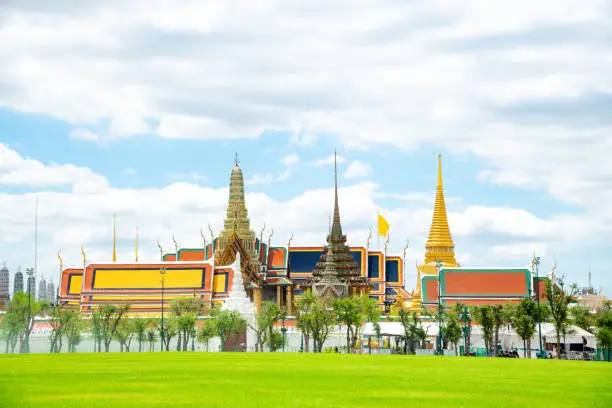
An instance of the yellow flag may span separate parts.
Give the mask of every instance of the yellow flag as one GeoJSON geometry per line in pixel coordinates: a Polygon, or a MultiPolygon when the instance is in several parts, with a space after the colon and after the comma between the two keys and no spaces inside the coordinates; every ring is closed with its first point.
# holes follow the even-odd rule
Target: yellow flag
{"type": "Polygon", "coordinates": [[[389,230],[389,225],[387,221],[382,215],[378,214],[378,234],[382,236],[386,236],[389,230]]]}

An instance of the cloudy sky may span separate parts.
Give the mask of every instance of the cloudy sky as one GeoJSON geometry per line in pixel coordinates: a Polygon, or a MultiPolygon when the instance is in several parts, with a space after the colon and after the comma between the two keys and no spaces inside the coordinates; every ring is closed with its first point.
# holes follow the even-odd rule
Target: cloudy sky
{"type": "Polygon", "coordinates": [[[0,11],[0,257],[12,271],[33,264],[35,196],[39,197],[39,274],[58,280],[57,249],[61,249],[66,264],[79,264],[81,243],[91,260],[109,260],[112,248],[112,213],[118,214],[119,260],[132,261],[136,225],[142,226],[141,259],[157,258],[157,238],[170,250],[173,232],[182,247],[200,246],[200,229],[219,231],[222,225],[230,171],[236,151],[247,179],[247,199],[253,229],[260,231],[265,222],[274,244],[286,244],[292,232],[296,245],[323,244],[332,202],[333,174],[330,157],[338,149],[342,221],[351,244],[363,245],[379,208],[391,224],[390,251],[399,253],[408,238],[408,289],[413,288],[415,261],[421,261],[433,205],[437,153],[443,153],[447,204],[459,262],[465,265],[527,266],[534,250],[542,257],[542,269],[547,272],[555,261],[568,280],[586,284],[590,268],[595,286],[612,293],[612,211],[612,4],[608,1],[442,1],[256,1],[83,1],[3,0],[0,11]]]}

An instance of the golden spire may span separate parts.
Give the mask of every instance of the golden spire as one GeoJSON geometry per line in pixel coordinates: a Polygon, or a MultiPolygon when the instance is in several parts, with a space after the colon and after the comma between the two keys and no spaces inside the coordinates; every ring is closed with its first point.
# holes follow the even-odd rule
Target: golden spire
{"type": "Polygon", "coordinates": [[[113,217],[113,248],[112,261],[116,263],[117,257],[116,247],[117,245],[116,226],[116,214],[114,214],[113,217]]]}
{"type": "Polygon", "coordinates": [[[60,251],[58,250],[57,256],[59,261],[60,267],[60,271],[64,270],[63,269],[63,259],[62,259],[60,251]]]}
{"type": "Polygon", "coordinates": [[[433,216],[428,238],[425,246],[426,248],[425,263],[434,262],[438,260],[450,265],[455,265],[454,246],[449,227],[444,196],[442,176],[442,170],[441,153],[438,156],[438,172],[436,192],[433,216]]]}

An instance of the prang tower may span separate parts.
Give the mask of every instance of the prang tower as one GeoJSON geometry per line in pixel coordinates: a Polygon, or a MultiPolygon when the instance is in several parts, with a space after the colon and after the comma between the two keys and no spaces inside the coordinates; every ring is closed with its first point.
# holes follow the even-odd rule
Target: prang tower
{"type": "Polygon", "coordinates": [[[368,292],[369,288],[367,278],[361,276],[357,263],[351,254],[349,247],[346,243],[347,239],[342,230],[339,210],[336,154],[334,152],[334,206],[333,221],[324,250],[312,273],[312,278],[309,283],[313,293],[326,298],[340,298],[368,292]]]}

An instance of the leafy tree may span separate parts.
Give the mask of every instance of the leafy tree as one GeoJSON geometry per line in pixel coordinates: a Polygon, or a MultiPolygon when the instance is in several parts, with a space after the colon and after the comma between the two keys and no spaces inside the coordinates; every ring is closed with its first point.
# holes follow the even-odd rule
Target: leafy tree
{"type": "Polygon", "coordinates": [[[151,324],[151,320],[144,318],[138,318],[133,320],[135,337],[138,342],[138,351],[141,352],[143,351],[143,345],[147,340],[147,329],[151,324]]]}
{"type": "Polygon", "coordinates": [[[573,323],[584,330],[591,332],[593,332],[593,328],[595,325],[595,316],[590,309],[585,307],[581,305],[577,305],[572,307],[570,311],[571,315],[573,318],[573,323]]]}
{"type": "Polygon", "coordinates": [[[517,334],[523,341],[524,357],[529,358],[531,357],[531,340],[534,335],[536,330],[537,318],[538,314],[537,309],[537,304],[532,298],[523,298],[517,308],[512,320],[512,324],[514,329],[517,334]]]}
{"type": "Polygon", "coordinates": [[[309,352],[310,334],[311,334],[310,329],[309,323],[310,315],[312,308],[315,302],[315,296],[312,291],[308,288],[303,294],[296,302],[296,318],[297,326],[300,330],[302,334],[305,347],[304,348],[304,352],[309,352]]]}
{"type": "Polygon", "coordinates": [[[29,348],[29,342],[31,333],[35,322],[34,318],[48,307],[47,303],[43,301],[36,301],[34,296],[28,297],[28,293],[16,292],[7,305],[6,312],[4,318],[9,318],[8,332],[7,337],[10,337],[10,341],[14,341],[12,337],[16,334],[19,341],[19,353],[26,353],[29,348]]]}
{"type": "Polygon", "coordinates": [[[347,327],[346,338],[346,343],[347,351],[349,354],[354,347],[353,338],[356,342],[358,328],[362,325],[363,321],[361,301],[357,295],[349,298],[333,299],[332,306],[336,316],[337,321],[347,327]]]}
{"type": "Polygon", "coordinates": [[[269,347],[271,352],[274,352],[282,348],[284,344],[285,340],[281,331],[277,329],[273,329],[269,336],[267,340],[267,343],[269,347]]]}
{"type": "Polygon", "coordinates": [[[197,317],[203,314],[205,307],[201,299],[193,297],[180,297],[172,300],[170,304],[171,315],[177,318],[178,333],[177,350],[187,351],[189,341],[195,333],[195,324],[197,317]]]}
{"type": "Polygon", "coordinates": [[[449,343],[453,344],[453,345],[458,356],[458,344],[462,336],[463,331],[460,324],[460,320],[456,313],[451,313],[448,315],[448,319],[445,332],[444,334],[446,338],[449,343]]]}
{"type": "Polygon", "coordinates": [[[147,341],[149,344],[149,352],[152,352],[154,348],[155,342],[157,341],[158,335],[158,329],[155,327],[158,325],[157,321],[153,321],[155,322],[152,322],[152,326],[148,327],[145,331],[145,337],[147,341]]]}
{"type": "Polygon", "coordinates": [[[315,296],[311,309],[307,317],[307,322],[309,330],[312,334],[315,345],[315,352],[322,352],[323,345],[331,332],[333,327],[336,323],[335,314],[328,301],[317,296],[315,296]]]}
{"type": "Polygon", "coordinates": [[[503,305],[495,305],[491,306],[491,311],[493,323],[494,339],[494,355],[497,357],[499,354],[499,332],[501,327],[510,323],[511,323],[512,317],[514,313],[514,309],[512,305],[508,304],[503,305]]]}
{"type": "Polygon", "coordinates": [[[10,354],[14,353],[19,337],[19,335],[23,329],[20,323],[19,319],[17,315],[12,313],[6,313],[0,322],[0,334],[1,338],[5,341],[5,353],[8,354],[10,349],[10,354]]]}
{"type": "Polygon", "coordinates": [[[267,301],[264,301],[260,310],[256,315],[254,324],[248,324],[255,333],[256,339],[256,343],[255,347],[256,351],[263,352],[266,341],[273,329],[275,323],[278,319],[280,315],[280,309],[276,303],[267,301]]]}
{"type": "Polygon", "coordinates": [[[577,290],[575,285],[573,285],[566,290],[564,282],[562,278],[557,278],[556,282],[548,281],[547,283],[545,292],[548,305],[550,309],[550,313],[556,333],[556,348],[557,352],[561,357],[561,337],[567,330],[569,323],[569,306],[577,290]]]}
{"type": "Polygon", "coordinates": [[[493,339],[494,317],[490,306],[487,305],[475,308],[474,317],[476,321],[481,327],[483,331],[483,335],[486,349],[489,353],[493,339]]]}
{"type": "Polygon", "coordinates": [[[54,307],[50,315],[51,319],[50,323],[52,329],[50,335],[50,353],[57,353],[61,352],[62,347],[63,329],[63,324],[62,320],[63,316],[62,309],[59,307],[54,307]]]}
{"type": "Polygon", "coordinates": [[[416,312],[412,312],[412,313],[405,309],[399,309],[399,319],[404,329],[404,334],[403,338],[404,346],[404,354],[414,354],[414,345],[415,341],[422,341],[427,336],[422,326],[421,321],[416,312]]]}
{"type": "Polygon", "coordinates": [[[215,308],[211,314],[214,324],[216,335],[220,338],[222,351],[224,351],[225,346],[231,337],[239,333],[247,327],[247,323],[237,311],[232,311],[215,308]]]}
{"type": "Polygon", "coordinates": [[[130,348],[131,342],[136,333],[135,326],[135,319],[122,319],[117,327],[115,334],[115,339],[119,342],[120,346],[120,352],[129,352],[130,348]]]}
{"type": "Polygon", "coordinates": [[[163,336],[160,336],[161,340],[166,351],[170,351],[170,345],[171,339],[177,336],[179,332],[178,325],[176,317],[172,317],[164,319],[163,326],[160,322],[160,330],[163,334],[163,336]]]}
{"type": "MultiPolygon", "coordinates": [[[[375,332],[377,325],[380,332],[380,326],[378,323],[381,317],[381,312],[377,304],[375,299],[369,297],[368,295],[364,294],[359,297],[360,302],[361,306],[361,311],[363,316],[366,321],[374,324],[374,328],[375,332]]],[[[368,336],[368,352],[371,353],[371,336],[368,336]]]]}
{"type": "Polygon", "coordinates": [[[61,332],[64,334],[67,340],[69,352],[76,352],[76,346],[82,341],[82,333],[87,326],[79,310],[68,309],[61,312],[62,316],[61,320],[62,324],[61,332]]]}
{"type": "Polygon", "coordinates": [[[215,335],[215,325],[214,320],[207,319],[202,326],[198,329],[197,334],[197,339],[198,343],[205,345],[207,353],[209,350],[209,345],[210,341],[215,335]]]}
{"type": "Polygon", "coordinates": [[[607,361],[612,361],[612,302],[608,301],[607,300],[597,312],[595,322],[597,329],[595,334],[598,342],[601,348],[607,350],[607,361]]]}
{"type": "MultiPolygon", "coordinates": [[[[105,352],[109,352],[111,342],[116,334],[117,328],[122,319],[126,317],[130,306],[126,305],[117,306],[110,304],[106,304],[101,306],[93,313],[95,321],[91,323],[96,324],[95,332],[99,338],[99,342],[104,342],[105,352]]],[[[101,351],[99,347],[97,351],[101,351]]]]}

